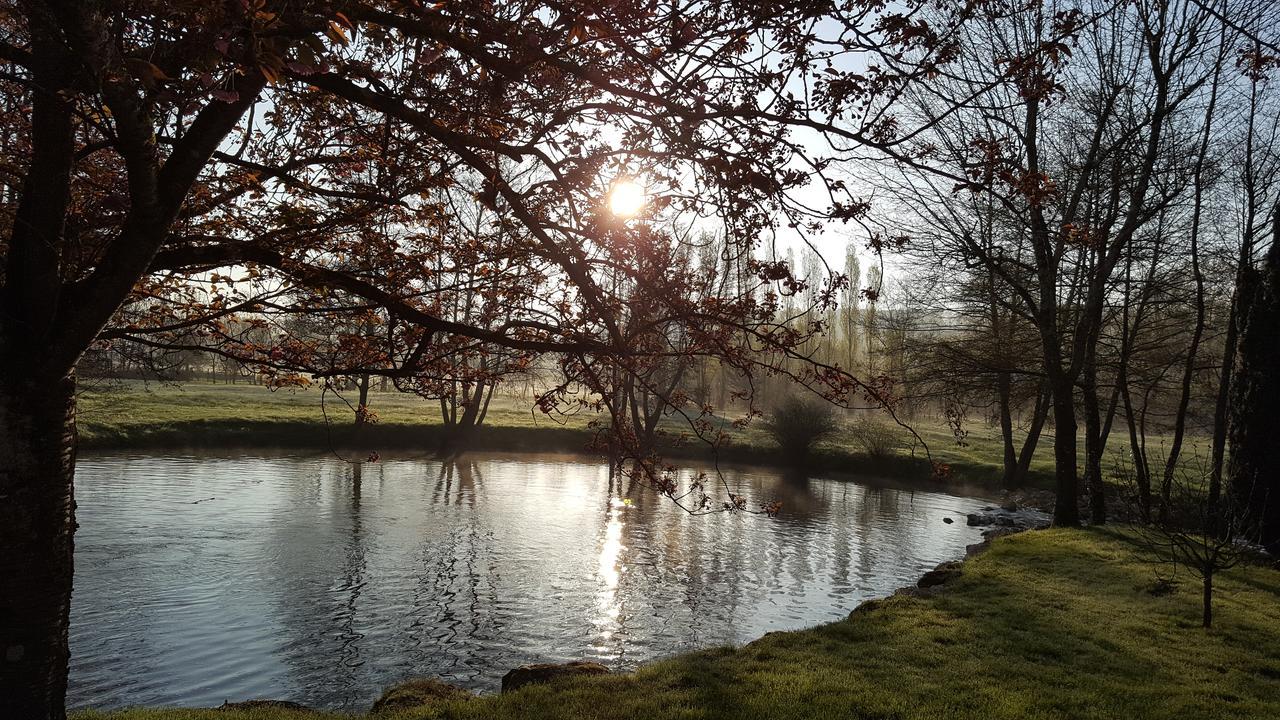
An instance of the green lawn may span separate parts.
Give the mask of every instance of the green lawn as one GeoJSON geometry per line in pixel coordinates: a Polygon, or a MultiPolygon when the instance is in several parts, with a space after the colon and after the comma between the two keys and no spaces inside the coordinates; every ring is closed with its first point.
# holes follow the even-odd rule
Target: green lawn
{"type": "MultiPolygon", "coordinates": [[[[79,429],[83,446],[92,449],[234,446],[326,447],[351,445],[352,410],[337,396],[313,389],[272,391],[254,384],[187,383],[179,386],[136,382],[92,386],[80,394],[79,429]]],[[[484,428],[473,444],[479,449],[581,451],[589,441],[588,423],[595,415],[585,412],[569,416],[548,416],[534,409],[532,397],[495,396],[484,428]]],[[[952,466],[955,484],[995,489],[1000,482],[1002,449],[998,428],[977,422],[966,426],[965,445],[958,444],[947,426],[936,421],[923,420],[911,423],[928,444],[934,458],[952,466]]],[[[395,392],[372,392],[370,402],[379,422],[364,433],[358,444],[377,450],[435,450],[441,431],[438,403],[395,392]]],[[[827,471],[921,480],[931,476],[923,451],[904,449],[892,457],[873,459],[845,432],[818,446],[815,465],[827,471]]],[[[722,461],[769,464],[781,461],[773,444],[756,422],[745,430],[730,429],[731,445],[719,454],[722,461]]],[[[1052,488],[1053,462],[1051,434],[1045,432],[1031,466],[1028,481],[1032,487],[1052,488]]],[[[708,458],[704,445],[688,437],[688,427],[671,420],[665,453],[671,456],[708,458]]],[[[1127,439],[1116,432],[1109,445],[1108,471],[1128,449],[1127,439]]],[[[1189,437],[1185,456],[1204,452],[1205,438],[1189,437]]],[[[1156,435],[1148,443],[1155,453],[1166,439],[1156,435]]],[[[911,437],[902,430],[903,441],[911,437]]]]}
{"type": "MultiPolygon", "coordinates": [[[[232,385],[194,382],[177,385],[135,381],[92,384],[79,395],[79,416],[82,439],[90,441],[141,434],[163,426],[233,421],[319,424],[327,419],[336,425],[350,425],[354,412],[345,402],[355,403],[356,392],[324,393],[316,389],[287,389],[273,390],[246,382],[232,385]]],[[[377,413],[379,425],[434,425],[440,422],[439,405],[409,394],[371,391],[369,405],[377,413]]],[[[558,422],[533,409],[532,398],[497,396],[491,405],[487,418],[496,425],[516,427],[560,427],[558,422]]],[[[580,428],[587,424],[584,415],[567,419],[568,425],[580,428]]]]}
{"type": "MultiPolygon", "coordinates": [[[[354,393],[324,394],[314,389],[270,389],[248,383],[232,385],[201,383],[169,384],[130,382],[94,385],[79,394],[78,427],[82,446],[91,449],[268,446],[319,448],[358,445],[371,450],[414,449],[430,452],[437,448],[442,428],[438,403],[396,392],[372,392],[369,404],[378,418],[357,440],[352,434],[354,393]]],[[[582,449],[588,441],[586,416],[552,417],[534,411],[532,399],[495,397],[485,423],[490,426],[479,442],[506,449],[582,449]]]]}
{"type": "MultiPolygon", "coordinates": [[[[1240,567],[1221,576],[1214,629],[1199,628],[1199,587],[1186,576],[1171,594],[1151,594],[1155,568],[1122,533],[1096,530],[1047,530],[999,539],[990,551],[966,562],[961,575],[934,597],[894,597],[852,619],[799,632],[771,634],[744,647],[708,650],[645,666],[636,673],[531,687],[509,695],[489,696],[401,713],[400,718],[619,720],[634,718],[772,718],[1007,720],[1066,718],[1083,720],[1257,718],[1280,718],[1280,571],[1254,566],[1240,567]]],[[[77,720],[262,720],[301,716],[278,712],[135,710],[113,713],[81,712],[77,720]]]]}

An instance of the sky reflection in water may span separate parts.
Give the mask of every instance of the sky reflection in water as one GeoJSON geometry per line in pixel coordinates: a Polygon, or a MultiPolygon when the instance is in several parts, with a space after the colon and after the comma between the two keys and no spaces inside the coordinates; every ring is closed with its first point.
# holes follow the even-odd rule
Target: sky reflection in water
{"type": "Polygon", "coordinates": [[[747,641],[771,630],[798,628],[841,618],[861,600],[890,592],[979,538],[976,529],[941,522],[983,505],[982,500],[819,479],[785,480],[769,470],[729,470],[726,479],[755,503],[780,498],[784,509],[777,519],[738,514],[692,517],[642,487],[611,477],[606,465],[573,456],[473,455],[458,463],[393,459],[357,467],[328,457],[86,457],[77,469],[80,528],[72,616],[70,700],[73,706],[173,705],[205,706],[254,697],[290,699],[326,708],[362,710],[386,684],[420,674],[491,692],[507,669],[526,662],[592,659],[620,669],[687,649],[747,641]]]}

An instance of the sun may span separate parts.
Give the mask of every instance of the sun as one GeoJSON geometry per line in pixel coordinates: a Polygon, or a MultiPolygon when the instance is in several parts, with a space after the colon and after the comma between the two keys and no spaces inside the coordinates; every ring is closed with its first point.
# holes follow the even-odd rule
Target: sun
{"type": "Polygon", "coordinates": [[[644,206],[646,201],[646,194],[643,187],[634,181],[623,179],[614,183],[609,193],[609,206],[612,213],[620,218],[630,218],[638,214],[644,206]]]}

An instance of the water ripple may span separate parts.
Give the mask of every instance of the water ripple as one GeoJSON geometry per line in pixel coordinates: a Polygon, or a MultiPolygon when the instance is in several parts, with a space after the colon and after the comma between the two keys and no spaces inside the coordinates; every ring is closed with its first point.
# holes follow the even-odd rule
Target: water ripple
{"type": "Polygon", "coordinates": [[[727,473],[729,485],[752,499],[782,499],[784,511],[777,519],[737,515],[690,516],[654,494],[609,477],[607,467],[578,457],[476,455],[462,462],[395,460],[355,466],[325,457],[120,456],[84,457],[77,470],[80,529],[72,616],[70,702],[75,707],[145,705],[209,706],[250,697],[280,697],[335,709],[364,709],[383,686],[412,675],[433,675],[482,691],[494,691],[504,672],[519,663],[591,658],[620,669],[690,648],[748,641],[770,630],[799,628],[840,618],[862,599],[891,592],[977,539],[975,529],[941,520],[979,507],[981,500],[818,479],[786,481],[768,472],[740,470],[727,473]]]}

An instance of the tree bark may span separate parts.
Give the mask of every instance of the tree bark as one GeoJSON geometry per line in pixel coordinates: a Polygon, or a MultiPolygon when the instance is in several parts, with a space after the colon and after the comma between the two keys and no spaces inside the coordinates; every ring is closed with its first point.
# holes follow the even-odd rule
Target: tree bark
{"type": "Polygon", "coordinates": [[[1075,413],[1073,383],[1068,379],[1060,379],[1054,383],[1053,393],[1055,477],[1056,493],[1053,524],[1057,526],[1074,527],[1080,524],[1078,503],[1077,464],[1077,422],[1075,413]]]}
{"type": "Polygon", "coordinates": [[[357,381],[358,397],[357,409],[355,415],[355,426],[361,427],[367,424],[368,418],[368,397],[370,386],[370,375],[366,373],[360,376],[357,381]]]}
{"type": "Polygon", "coordinates": [[[1010,374],[1006,371],[997,371],[997,387],[1001,432],[1003,443],[1003,469],[1002,486],[1007,489],[1016,488],[1019,480],[1018,473],[1018,459],[1015,448],[1013,434],[1013,427],[1011,411],[1011,389],[1010,374]]]}
{"type": "Polygon", "coordinates": [[[1240,288],[1238,361],[1233,381],[1230,432],[1231,451],[1229,464],[1232,489],[1237,507],[1243,508],[1246,530],[1271,551],[1280,551],[1280,452],[1280,414],[1275,409],[1280,406],[1280,241],[1280,218],[1278,214],[1272,243],[1261,267],[1248,273],[1246,284],[1240,288]]]}
{"type": "Polygon", "coordinates": [[[1050,404],[1050,393],[1047,384],[1043,384],[1037,395],[1030,427],[1019,454],[1014,482],[1017,487],[1025,483],[1043,427],[1048,415],[1050,404]]]}
{"type": "Polygon", "coordinates": [[[1212,615],[1213,575],[1212,571],[1206,571],[1203,578],[1203,599],[1202,626],[1205,628],[1211,628],[1212,624],[1212,615]]]}
{"type": "MultiPolygon", "coordinates": [[[[1204,205],[1203,198],[1205,187],[1203,173],[1211,137],[1221,64],[1215,70],[1209,104],[1193,175],[1194,193],[1190,240],[1190,249],[1193,281],[1195,286],[1195,302],[1196,320],[1191,341],[1184,364],[1178,407],[1175,419],[1174,435],[1166,463],[1162,482],[1167,485],[1172,483],[1180,455],[1185,433],[1187,416],[1195,373],[1198,349],[1204,332],[1206,316],[1205,293],[1205,279],[1200,262],[1199,249],[1199,232],[1204,205]]],[[[1216,512],[1217,498],[1211,493],[1208,516],[1212,518],[1216,512]]],[[[1214,520],[1210,520],[1210,533],[1213,529],[1214,520]]]]}
{"type": "Polygon", "coordinates": [[[492,379],[479,379],[464,383],[460,403],[455,394],[451,399],[454,408],[452,420],[446,423],[441,441],[440,454],[444,457],[453,458],[466,451],[483,421],[497,381],[492,379]],[[463,406],[461,416],[456,411],[457,405],[463,406]]]}
{"type": "Polygon", "coordinates": [[[1083,409],[1085,416],[1086,462],[1085,473],[1090,512],[1090,523],[1096,525],[1106,524],[1105,482],[1102,473],[1101,463],[1106,439],[1102,434],[1100,404],[1097,389],[1095,350],[1090,349],[1086,360],[1083,375],[1083,409]]]}
{"type": "Polygon", "coordinates": [[[1138,499],[1143,521],[1150,522],[1151,514],[1152,498],[1150,476],[1144,448],[1139,438],[1131,392],[1128,383],[1127,373],[1123,369],[1117,381],[1121,388],[1130,443],[1130,450],[1134,466],[1133,470],[1138,493],[1138,499]]]}
{"type": "MultiPolygon", "coordinates": [[[[75,528],[73,481],[76,445],[74,375],[46,380],[29,373],[14,373],[0,381],[0,549],[0,575],[6,579],[0,586],[0,717],[30,720],[61,720],[66,717],[65,708],[69,652],[68,632],[73,570],[73,536],[75,528]]],[[[15,366],[6,359],[7,372],[15,366]]]]}
{"type": "MultiPolygon", "coordinates": [[[[1211,466],[1208,493],[1209,510],[1215,511],[1221,499],[1229,421],[1229,406],[1237,344],[1237,327],[1238,299],[1234,293],[1230,305],[1219,380],[1216,392],[1211,445],[1211,466]]],[[[1215,512],[1210,512],[1210,518],[1216,517],[1215,512]]],[[[1237,278],[1237,289],[1240,282],[1237,278]]]]}

